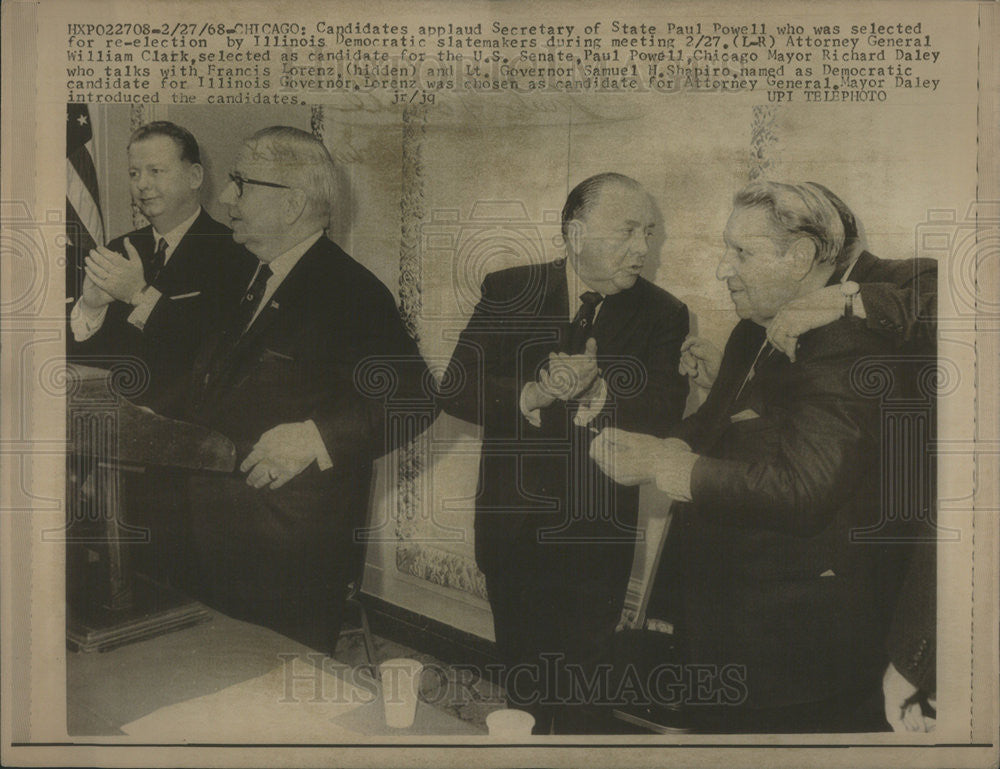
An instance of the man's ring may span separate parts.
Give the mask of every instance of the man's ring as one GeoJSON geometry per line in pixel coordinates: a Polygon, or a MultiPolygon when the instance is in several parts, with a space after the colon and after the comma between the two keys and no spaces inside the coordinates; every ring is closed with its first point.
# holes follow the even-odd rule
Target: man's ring
{"type": "Polygon", "coordinates": [[[271,482],[272,481],[276,480],[277,476],[273,469],[269,469],[267,472],[268,478],[271,482]]]}

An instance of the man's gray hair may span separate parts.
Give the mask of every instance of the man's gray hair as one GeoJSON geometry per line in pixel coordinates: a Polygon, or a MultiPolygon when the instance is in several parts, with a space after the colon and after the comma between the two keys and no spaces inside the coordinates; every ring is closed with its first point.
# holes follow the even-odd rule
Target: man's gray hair
{"type": "Polygon", "coordinates": [[[298,128],[280,125],[267,127],[256,132],[247,141],[266,161],[274,163],[282,169],[283,182],[302,189],[306,193],[309,212],[322,220],[324,228],[329,225],[336,194],[336,173],[333,160],[323,143],[311,134],[298,128]]]}
{"type": "Polygon", "coordinates": [[[783,240],[786,246],[799,237],[807,237],[815,244],[816,261],[824,263],[828,262],[837,267],[844,267],[840,262],[846,259],[844,225],[838,210],[820,187],[812,183],[792,184],[759,180],[749,184],[734,196],[734,207],[749,207],[760,206],[767,210],[774,224],[786,234],[783,240]]]}

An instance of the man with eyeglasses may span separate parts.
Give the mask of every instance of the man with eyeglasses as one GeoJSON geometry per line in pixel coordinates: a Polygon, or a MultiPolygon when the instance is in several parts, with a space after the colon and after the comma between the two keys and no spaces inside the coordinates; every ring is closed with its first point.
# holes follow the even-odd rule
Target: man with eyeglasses
{"type": "Polygon", "coordinates": [[[80,295],[70,314],[69,357],[99,365],[110,365],[113,359],[127,356],[142,362],[147,367],[148,388],[136,399],[159,412],[176,417],[184,400],[183,393],[198,349],[201,333],[214,309],[229,302],[234,290],[230,276],[251,263],[247,252],[233,244],[229,228],[211,218],[199,203],[204,175],[198,143],[189,131],[169,121],[155,121],[139,127],[131,136],[128,144],[129,188],[132,200],[150,224],[89,252],[80,295]]]}
{"type": "Polygon", "coordinates": [[[364,371],[373,362],[394,381],[395,393],[417,394],[426,369],[413,340],[408,336],[389,291],[370,273],[325,236],[334,203],[335,169],[324,144],[300,129],[276,125],[257,132],[244,143],[220,199],[230,218],[234,238],[257,258],[256,268],[239,283],[243,294],[223,322],[209,334],[195,365],[189,418],[229,436],[236,445],[239,472],[229,476],[193,476],[190,485],[192,528],[201,599],[232,616],[267,626],[325,653],[332,652],[338,635],[356,528],[365,524],[373,459],[394,446],[385,439],[385,404],[377,393],[366,391],[364,371]]]}

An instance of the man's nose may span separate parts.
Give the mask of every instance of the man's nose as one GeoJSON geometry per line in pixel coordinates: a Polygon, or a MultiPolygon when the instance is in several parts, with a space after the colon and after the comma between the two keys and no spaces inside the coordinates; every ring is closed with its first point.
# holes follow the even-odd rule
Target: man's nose
{"type": "Polygon", "coordinates": [[[143,190],[149,188],[151,180],[149,175],[143,172],[139,172],[134,178],[134,182],[137,189],[143,190]]]}
{"type": "Polygon", "coordinates": [[[234,205],[237,199],[235,183],[231,180],[229,180],[220,193],[219,198],[220,203],[227,205],[234,205]]]}
{"type": "Polygon", "coordinates": [[[723,255],[718,264],[716,274],[717,279],[721,281],[732,277],[736,274],[729,256],[729,251],[727,250],[723,255]]]}
{"type": "Polygon", "coordinates": [[[647,254],[649,246],[647,236],[645,232],[637,232],[633,234],[629,244],[629,250],[632,255],[638,257],[643,257],[647,254]]]}

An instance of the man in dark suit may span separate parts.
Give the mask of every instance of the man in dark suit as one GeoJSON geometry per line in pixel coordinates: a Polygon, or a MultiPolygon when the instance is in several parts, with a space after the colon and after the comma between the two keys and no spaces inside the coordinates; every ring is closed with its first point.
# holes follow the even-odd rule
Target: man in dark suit
{"type": "MultiPolygon", "coordinates": [[[[844,229],[844,244],[837,268],[826,286],[785,304],[767,327],[767,339],[794,362],[799,336],[836,320],[843,312],[843,283],[850,281],[858,286],[852,314],[864,319],[870,329],[882,335],[895,351],[908,357],[906,368],[912,381],[915,372],[922,385],[912,392],[911,418],[922,419],[928,428],[921,445],[911,452],[900,452],[902,483],[897,485],[897,506],[916,521],[909,532],[912,546],[911,563],[901,589],[887,642],[889,659],[883,679],[886,721],[897,731],[926,731],[935,721],[925,714],[935,693],[936,631],[936,529],[936,471],[928,450],[936,430],[934,377],[919,377],[919,369],[936,363],[937,261],[930,259],[887,260],[876,257],[862,247],[855,213],[834,193],[822,185],[814,184],[835,205],[844,229]]],[[[702,387],[711,387],[722,355],[705,340],[690,338],[684,342],[681,369],[702,387]]]]}
{"type": "Polygon", "coordinates": [[[335,180],[333,162],[322,143],[300,129],[278,126],[261,130],[243,144],[220,200],[228,208],[234,238],[258,258],[253,271],[230,278],[242,287],[243,297],[201,350],[194,371],[194,394],[187,417],[229,436],[236,444],[239,472],[230,476],[195,476],[190,483],[193,535],[199,570],[196,588],[205,601],[234,617],[265,625],[323,652],[332,652],[339,630],[357,528],[365,524],[373,459],[386,451],[384,403],[363,375],[366,358],[384,367],[398,393],[419,393],[424,366],[413,340],[407,335],[390,292],[370,273],[324,236],[334,201],[335,180]]]}
{"type": "Polygon", "coordinates": [[[900,577],[899,551],[873,542],[854,542],[851,535],[880,523],[880,400],[867,392],[856,367],[866,360],[891,370],[894,343],[852,313],[857,291],[841,291],[841,318],[799,336],[795,364],[769,344],[764,331],[782,307],[825,286],[842,265],[844,229],[835,207],[817,186],[757,182],[738,193],[725,233],[726,249],[716,274],[727,283],[741,321],[730,335],[715,383],[705,403],[666,440],[608,430],[593,445],[592,454],[604,469],[621,483],[652,482],[684,504],[676,505],[661,566],[652,591],[649,615],[674,619],[686,663],[714,670],[717,695],[723,681],[740,681],[740,695],[723,704],[708,691],[686,693],[697,727],[710,731],[866,731],[886,728],[880,702],[888,618],[900,577]]]}
{"type": "MultiPolygon", "coordinates": [[[[247,268],[253,258],[232,240],[230,229],[211,218],[199,203],[204,176],[198,142],[187,129],[164,120],[144,124],[131,135],[128,146],[129,189],[133,203],[150,223],[89,252],[81,296],[71,309],[67,351],[69,360],[104,368],[116,365],[135,369],[135,401],[165,416],[180,417],[186,407],[186,394],[198,346],[217,309],[231,303],[242,287],[232,282],[231,275],[247,268]]],[[[174,581],[185,572],[185,518],[178,490],[182,478],[169,468],[149,467],[143,474],[123,473],[128,524],[145,529],[149,540],[129,547],[138,570],[162,580],[174,581]]]]}
{"type": "Polygon", "coordinates": [[[159,120],[142,126],[133,133],[128,144],[130,191],[134,204],[151,223],[90,252],[80,298],[71,310],[69,358],[107,364],[112,357],[131,356],[145,366],[149,386],[136,400],[170,417],[179,414],[199,342],[215,308],[231,301],[234,289],[230,275],[251,263],[248,253],[233,244],[230,230],[210,217],[199,204],[204,173],[198,145],[192,134],[177,124],[159,120]]]}
{"type": "Polygon", "coordinates": [[[535,733],[592,731],[601,728],[594,706],[606,695],[597,684],[587,693],[601,665],[608,662],[613,631],[619,619],[636,541],[637,491],[616,485],[588,459],[588,446],[595,432],[607,424],[664,434],[682,415],[688,386],[677,371],[679,346],[689,327],[686,306],[640,276],[654,222],[651,200],[635,180],[611,172],[585,180],[570,193],[561,216],[567,259],[552,263],[516,267],[488,275],[482,285],[482,297],[458,342],[445,384],[456,384],[441,405],[447,412],[483,427],[483,442],[475,517],[476,559],[486,578],[499,654],[507,666],[506,694],[512,706],[529,710],[536,717],[535,733]]]}

